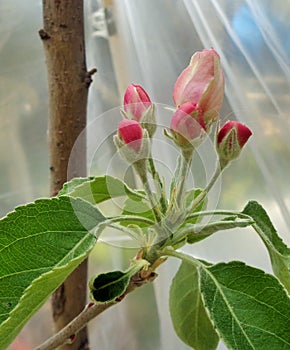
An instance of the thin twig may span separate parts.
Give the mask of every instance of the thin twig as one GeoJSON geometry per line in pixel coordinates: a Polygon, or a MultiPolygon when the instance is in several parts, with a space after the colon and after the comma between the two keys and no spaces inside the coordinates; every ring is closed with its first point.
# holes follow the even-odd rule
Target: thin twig
{"type": "Polygon", "coordinates": [[[68,344],[75,340],[77,333],[86,326],[87,323],[99,315],[104,311],[117,304],[128,294],[137,288],[152,282],[157,276],[157,274],[153,272],[149,273],[146,273],[143,277],[142,272],[139,272],[132,277],[128,286],[124,294],[120,297],[113,301],[106,303],[101,304],[97,304],[89,303],[81,313],[65,327],[42,344],[35,348],[34,350],[52,350],[64,344],[68,344]]]}

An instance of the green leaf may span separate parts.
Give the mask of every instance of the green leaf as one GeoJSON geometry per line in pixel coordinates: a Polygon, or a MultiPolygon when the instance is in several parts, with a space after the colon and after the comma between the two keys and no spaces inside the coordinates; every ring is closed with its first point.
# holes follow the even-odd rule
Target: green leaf
{"type": "Polygon", "coordinates": [[[148,262],[145,260],[135,260],[134,262],[135,264],[125,272],[119,271],[114,271],[100,274],[96,276],[92,277],[89,283],[90,291],[90,295],[92,300],[97,303],[101,303],[113,301],[124,293],[129,284],[131,277],[135,274],[142,268],[148,265],[148,262]]]}
{"type": "Polygon", "coordinates": [[[284,288],[275,277],[255,268],[248,266],[241,262],[232,262],[228,263],[222,263],[209,267],[204,266],[200,268],[200,281],[201,291],[205,305],[214,324],[219,334],[230,349],[243,350],[288,350],[290,347],[290,301],[284,288]]]}
{"type": "Polygon", "coordinates": [[[44,199],[38,200],[34,203],[19,207],[0,221],[0,349],[5,350],[30,317],[34,314],[50,295],[81,262],[86,258],[96,241],[95,236],[90,232],[97,224],[105,219],[97,209],[83,200],[65,197],[44,199]]]}
{"type": "MultiPolygon", "coordinates": [[[[143,200],[137,199],[139,200],[128,198],[125,202],[123,210],[122,215],[134,215],[149,219],[155,222],[155,218],[154,214],[152,210],[147,203],[143,200]]],[[[145,223],[141,223],[137,221],[132,220],[132,221],[123,222],[122,225],[127,226],[134,224],[140,227],[147,227],[150,225],[145,223]]]]}
{"type": "Polygon", "coordinates": [[[136,200],[145,197],[140,191],[136,191],[132,189],[119,179],[107,175],[100,177],[76,178],[65,184],[63,188],[58,195],[68,195],[72,197],[79,197],[93,204],[97,204],[110,199],[122,196],[128,196],[136,200]]]}
{"type": "Polygon", "coordinates": [[[242,213],[249,215],[255,222],[253,227],[259,235],[263,241],[266,246],[269,253],[274,273],[285,286],[290,295],[290,248],[286,246],[282,240],[278,235],[269,217],[266,212],[260,204],[255,201],[250,201],[244,209],[242,213]]]}
{"type": "Polygon", "coordinates": [[[199,287],[198,272],[196,267],[187,262],[183,261],[179,269],[172,282],[170,290],[170,296],[169,303],[171,316],[174,328],[177,334],[183,342],[197,350],[213,350],[217,347],[219,339],[208,317],[202,301],[199,287]]]}
{"type": "Polygon", "coordinates": [[[252,221],[245,219],[240,220],[232,217],[228,217],[220,221],[207,224],[208,225],[186,225],[184,229],[188,231],[187,243],[192,244],[200,241],[219,231],[231,229],[236,228],[243,228],[248,226],[252,224],[252,221]]]}

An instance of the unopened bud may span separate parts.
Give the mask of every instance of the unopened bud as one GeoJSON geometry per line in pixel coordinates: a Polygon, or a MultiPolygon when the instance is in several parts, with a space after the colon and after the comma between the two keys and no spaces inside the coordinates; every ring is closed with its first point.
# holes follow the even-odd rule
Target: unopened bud
{"type": "Polygon", "coordinates": [[[115,144],[119,150],[123,158],[131,164],[141,159],[144,159],[148,157],[150,148],[150,143],[148,133],[145,129],[142,129],[141,125],[137,121],[133,120],[124,119],[119,123],[117,135],[114,136],[114,140],[115,144]]]}
{"type": "Polygon", "coordinates": [[[124,96],[124,111],[121,111],[125,118],[134,120],[140,123],[142,127],[146,129],[150,137],[152,137],[156,130],[156,126],[155,107],[147,93],[140,85],[130,84],[127,89],[124,96]]]}
{"type": "Polygon", "coordinates": [[[222,70],[218,53],[213,49],[206,49],[195,53],[192,57],[189,65],[183,71],[178,78],[174,86],[173,99],[177,107],[187,102],[193,102],[197,103],[204,113],[204,119],[208,128],[218,116],[222,105],[224,94],[224,75],[222,70]]]}
{"type": "Polygon", "coordinates": [[[170,127],[173,138],[176,144],[182,148],[191,147],[195,147],[199,145],[203,140],[206,134],[205,125],[203,117],[203,113],[196,103],[188,102],[179,107],[174,114],[171,121],[170,127]]]}
{"type": "Polygon", "coordinates": [[[146,91],[139,85],[138,85],[133,84],[129,85],[125,93],[124,98],[124,110],[130,119],[132,119],[138,122],[141,122],[141,120],[144,115],[148,110],[151,107],[152,103],[146,91]]]}
{"type": "Polygon", "coordinates": [[[236,121],[228,121],[219,131],[217,137],[216,143],[216,147],[218,154],[220,158],[221,164],[228,164],[228,162],[237,158],[240,154],[241,150],[252,134],[251,130],[246,126],[236,121]]]}

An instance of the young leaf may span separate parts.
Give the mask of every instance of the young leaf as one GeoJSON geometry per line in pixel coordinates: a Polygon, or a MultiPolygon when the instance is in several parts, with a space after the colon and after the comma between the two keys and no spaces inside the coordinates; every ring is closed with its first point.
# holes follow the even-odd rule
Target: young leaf
{"type": "Polygon", "coordinates": [[[77,178],[77,177],[65,183],[64,184],[62,188],[58,193],[58,196],[66,195],[70,195],[76,188],[84,183],[92,181],[95,178],[93,177],[86,177],[82,178],[82,177],[77,178]]]}
{"type": "Polygon", "coordinates": [[[171,318],[176,332],[182,341],[196,350],[213,350],[217,347],[219,339],[208,317],[202,301],[199,287],[198,272],[195,266],[187,262],[183,261],[179,269],[172,282],[170,290],[170,297],[169,302],[171,318]]]}
{"type": "Polygon", "coordinates": [[[241,262],[232,262],[228,263],[222,263],[209,267],[200,267],[200,283],[202,296],[210,316],[219,334],[230,349],[239,350],[274,350],[272,349],[286,350],[290,348],[290,333],[289,329],[290,321],[290,301],[285,290],[275,277],[255,268],[248,266],[241,262]]]}
{"type": "Polygon", "coordinates": [[[130,282],[130,278],[140,270],[144,266],[148,265],[148,262],[144,260],[139,260],[135,262],[134,260],[135,264],[125,272],[119,271],[114,271],[102,274],[92,277],[89,283],[90,291],[90,295],[92,300],[97,303],[101,303],[113,301],[124,293],[130,282]]]}
{"type": "Polygon", "coordinates": [[[229,222],[229,218],[226,218],[222,220],[217,222],[213,222],[206,225],[190,225],[190,224],[185,226],[184,231],[188,231],[187,242],[187,243],[192,244],[200,241],[219,231],[224,230],[226,230],[234,228],[241,228],[246,227],[252,224],[253,223],[249,220],[241,219],[243,220],[235,220],[238,218],[234,218],[230,221],[229,222]]]}
{"type": "Polygon", "coordinates": [[[27,321],[38,309],[50,295],[81,262],[86,258],[96,241],[95,236],[90,232],[97,224],[105,219],[97,209],[83,200],[65,197],[44,199],[38,200],[34,203],[19,207],[0,221],[0,350],[5,350],[27,321]]]}
{"type": "MultiPolygon", "coordinates": [[[[152,220],[153,222],[155,221],[155,217],[152,210],[149,206],[145,201],[139,199],[139,200],[128,198],[125,202],[125,204],[123,210],[122,215],[135,215],[143,217],[152,220]]],[[[132,224],[136,224],[140,227],[148,227],[148,224],[144,223],[141,223],[137,221],[135,223],[132,219],[132,221],[123,222],[122,224],[127,226],[132,224]]]]}
{"type": "Polygon", "coordinates": [[[63,189],[59,192],[59,196],[64,195],[68,195],[72,197],[79,197],[93,204],[97,204],[110,199],[117,197],[124,196],[128,196],[136,200],[145,197],[140,191],[135,191],[129,187],[123,182],[119,179],[107,175],[99,177],[76,178],[65,184],[64,185],[63,189]]]}
{"type": "Polygon", "coordinates": [[[244,209],[242,213],[249,215],[255,221],[254,228],[261,238],[266,246],[269,253],[274,273],[284,285],[290,294],[290,248],[287,247],[279,236],[266,212],[260,204],[255,201],[250,201],[244,209]]]}

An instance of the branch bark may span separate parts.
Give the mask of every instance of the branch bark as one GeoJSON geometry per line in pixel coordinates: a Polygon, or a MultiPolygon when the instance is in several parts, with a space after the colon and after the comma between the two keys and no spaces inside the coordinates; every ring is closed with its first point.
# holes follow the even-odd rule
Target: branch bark
{"type": "MultiPolygon", "coordinates": [[[[49,139],[50,161],[50,188],[51,196],[55,196],[65,182],[76,176],[86,176],[86,136],[85,132],[88,89],[91,82],[91,76],[96,70],[87,71],[86,67],[84,35],[83,0],[43,0],[43,17],[44,27],[38,32],[44,44],[46,58],[49,93],[49,139]],[[78,148],[71,153],[77,139],[78,148]],[[68,175],[68,164],[70,164],[70,170],[68,175]]],[[[83,262],[53,294],[52,300],[53,318],[56,333],[65,326],[81,312],[86,304],[87,268],[87,262],[83,262]]],[[[81,350],[88,349],[88,343],[87,330],[83,329],[72,346],[64,345],[60,350],[81,350]]]]}
{"type": "Polygon", "coordinates": [[[151,272],[150,274],[144,277],[139,273],[138,273],[132,277],[128,286],[124,294],[120,297],[113,301],[101,304],[95,304],[91,303],[87,305],[81,313],[65,327],[59,332],[42,344],[33,350],[51,350],[55,349],[59,346],[65,344],[71,344],[74,342],[76,334],[85,327],[88,322],[99,315],[106,310],[110,308],[118,303],[123,300],[125,296],[133,291],[137,288],[149,283],[153,282],[157,276],[156,272],[151,272]]]}

